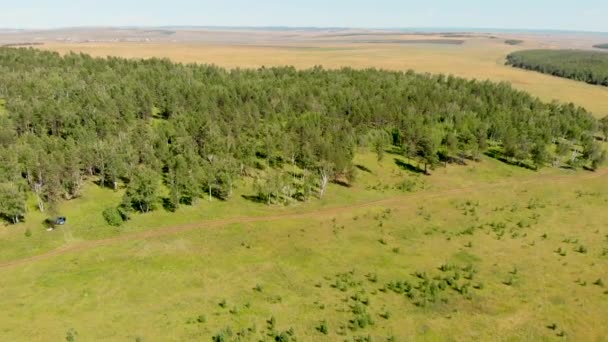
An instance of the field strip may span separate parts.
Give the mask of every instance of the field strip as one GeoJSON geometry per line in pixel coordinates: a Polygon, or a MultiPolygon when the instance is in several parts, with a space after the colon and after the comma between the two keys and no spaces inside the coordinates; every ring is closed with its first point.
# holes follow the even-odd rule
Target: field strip
{"type": "Polygon", "coordinates": [[[301,213],[286,213],[262,216],[236,217],[199,222],[127,234],[107,239],[84,241],[76,244],[68,245],[37,255],[15,260],[7,261],[0,263],[0,269],[24,265],[49,259],[56,256],[83,251],[120,242],[146,239],[166,236],[203,228],[213,228],[232,224],[276,221],[286,219],[301,219],[310,217],[329,216],[339,214],[353,210],[385,205],[392,205],[397,208],[414,207],[420,203],[416,201],[407,201],[408,199],[425,200],[442,197],[449,195],[455,195],[513,185],[521,185],[535,183],[558,183],[577,180],[593,179],[608,175],[608,167],[593,173],[587,173],[581,176],[580,173],[575,175],[559,175],[551,176],[539,175],[518,180],[504,181],[450,189],[407,194],[378,200],[345,206],[325,208],[301,213]]]}

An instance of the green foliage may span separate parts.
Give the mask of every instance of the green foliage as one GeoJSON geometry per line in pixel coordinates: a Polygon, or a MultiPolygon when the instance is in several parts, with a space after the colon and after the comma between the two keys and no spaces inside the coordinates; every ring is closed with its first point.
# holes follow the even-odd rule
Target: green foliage
{"type": "Polygon", "coordinates": [[[598,52],[579,50],[527,50],[515,52],[507,56],[507,64],[517,67],[541,72],[544,73],[576,80],[598,85],[608,86],[608,55],[602,52],[598,52]]]}
{"type": "Polygon", "coordinates": [[[215,342],[227,342],[231,341],[234,334],[231,328],[230,327],[226,327],[214,335],[212,337],[212,341],[215,342]]]}
{"type": "Polygon", "coordinates": [[[66,334],[65,340],[68,342],[73,342],[77,341],[78,332],[73,329],[70,329],[66,334]]]}
{"type": "Polygon", "coordinates": [[[123,223],[123,218],[118,208],[112,207],[113,208],[108,208],[103,211],[102,214],[106,223],[110,225],[111,226],[118,227],[122,225],[123,223]]]}
{"type": "MultiPolygon", "coordinates": [[[[241,177],[256,177],[256,192],[251,199],[269,203],[285,204],[324,196],[331,181],[349,186],[357,177],[353,161],[356,146],[365,146],[375,151],[379,160],[383,159],[386,147],[394,145],[397,151],[418,165],[404,165],[410,172],[427,173],[442,161],[464,163],[487,151],[489,140],[496,146],[502,145],[509,158],[522,161],[533,158],[539,167],[545,161],[544,151],[554,138],[564,138],[578,145],[585,136],[593,136],[597,121],[582,108],[554,103],[547,104],[504,83],[479,82],[441,75],[436,76],[378,70],[268,68],[256,70],[228,70],[206,65],[186,65],[158,59],[138,60],[93,58],[82,54],[60,54],[30,49],[0,48],[0,84],[7,114],[0,117],[0,184],[11,184],[13,192],[23,193],[29,188],[36,197],[41,211],[78,196],[86,178],[98,179],[98,185],[118,190],[121,185],[127,185],[121,209],[123,218],[129,211],[150,212],[159,204],[162,183],[169,192],[162,200],[166,209],[174,211],[181,205],[190,205],[200,198],[229,200],[241,177]]],[[[13,222],[23,216],[22,202],[8,205],[5,199],[0,205],[1,214],[13,222]]],[[[599,166],[601,154],[589,148],[587,164],[599,166]]],[[[405,191],[413,191],[413,185],[405,183],[399,186],[405,191]]],[[[0,196],[4,198],[19,199],[25,196],[0,196]]]]}
{"type": "Polygon", "coordinates": [[[9,183],[0,183],[0,218],[4,218],[14,224],[18,224],[24,216],[26,211],[25,204],[25,194],[15,184],[9,183]]]}
{"type": "Polygon", "coordinates": [[[122,206],[125,208],[138,210],[143,213],[149,212],[155,209],[158,202],[159,180],[156,172],[146,167],[141,167],[136,172],[132,180],[127,187],[126,193],[123,198],[122,206]]]}
{"type": "Polygon", "coordinates": [[[325,335],[329,334],[329,329],[327,321],[324,320],[319,323],[319,324],[316,328],[316,330],[325,335]]]}

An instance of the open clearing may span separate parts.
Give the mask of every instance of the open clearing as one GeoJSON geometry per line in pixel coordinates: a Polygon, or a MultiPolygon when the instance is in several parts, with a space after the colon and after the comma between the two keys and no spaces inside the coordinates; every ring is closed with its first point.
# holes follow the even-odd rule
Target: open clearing
{"type": "Polygon", "coordinates": [[[197,206],[180,210],[177,217],[162,211],[136,217],[120,230],[106,227],[98,213],[105,205],[119,200],[121,194],[90,186],[81,201],[66,203],[62,211],[75,219],[51,234],[42,230],[35,215],[23,226],[2,228],[0,283],[5,293],[0,302],[7,316],[0,324],[3,336],[10,339],[59,340],[75,330],[79,340],[134,340],[153,341],[206,339],[228,328],[235,334],[240,331],[247,340],[264,338],[271,330],[284,331],[292,328],[299,340],[334,340],[368,335],[379,341],[389,337],[434,340],[450,336],[455,340],[560,340],[562,334],[574,340],[599,340],[607,333],[602,320],[608,313],[606,278],[608,267],[608,234],[607,225],[608,186],[606,168],[597,173],[548,170],[537,173],[485,158],[478,165],[441,167],[430,177],[417,176],[399,168],[392,154],[379,164],[373,154],[360,154],[355,161],[364,168],[354,189],[333,186],[327,199],[290,208],[267,207],[238,198],[228,203],[201,201],[197,206]],[[418,287],[427,278],[457,276],[456,284],[432,296],[423,290],[404,293],[402,281],[418,287]],[[405,193],[395,188],[405,178],[417,185],[413,193],[405,193]],[[374,325],[354,326],[360,316],[368,315],[374,325]],[[328,335],[316,330],[322,320],[327,322],[328,335]],[[22,233],[29,228],[34,233],[28,238],[22,233]]]}

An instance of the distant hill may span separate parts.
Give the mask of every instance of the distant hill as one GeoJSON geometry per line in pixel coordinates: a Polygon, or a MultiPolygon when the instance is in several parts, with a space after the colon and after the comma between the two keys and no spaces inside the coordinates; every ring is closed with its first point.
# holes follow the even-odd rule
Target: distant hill
{"type": "Polygon", "coordinates": [[[603,49],[608,49],[608,43],[604,43],[606,44],[598,44],[593,46],[594,48],[603,49]]]}

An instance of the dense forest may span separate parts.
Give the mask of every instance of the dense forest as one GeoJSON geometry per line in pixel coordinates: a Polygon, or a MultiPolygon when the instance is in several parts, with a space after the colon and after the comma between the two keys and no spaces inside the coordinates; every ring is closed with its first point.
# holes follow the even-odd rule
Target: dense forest
{"type": "Polygon", "coordinates": [[[372,149],[381,158],[386,148],[393,144],[405,157],[418,161],[421,172],[426,172],[441,162],[475,160],[491,147],[499,149],[504,157],[512,161],[529,161],[539,167],[551,162],[554,154],[568,155],[570,165],[597,167],[605,156],[593,136],[598,130],[598,122],[585,110],[570,104],[544,103],[526,93],[514,90],[509,84],[474,81],[448,76],[374,70],[325,70],[320,67],[299,71],[292,67],[228,70],[206,65],[183,65],[160,59],[130,60],[115,58],[100,59],[80,54],[61,55],[32,49],[0,48],[0,108],[0,146],[0,216],[16,224],[25,217],[27,195],[37,199],[39,210],[52,213],[59,201],[77,198],[87,179],[107,188],[126,188],[122,204],[103,213],[109,223],[118,225],[134,211],[147,212],[156,209],[162,195],[169,209],[191,204],[201,198],[231,199],[237,179],[252,178],[257,197],[265,203],[285,203],[323,196],[329,182],[352,183],[355,177],[353,158],[357,147],[372,149]]]}
{"type": "Polygon", "coordinates": [[[536,71],[543,73],[598,85],[608,86],[608,53],[579,50],[525,50],[512,53],[507,56],[507,64],[516,67],[536,71]]]}

